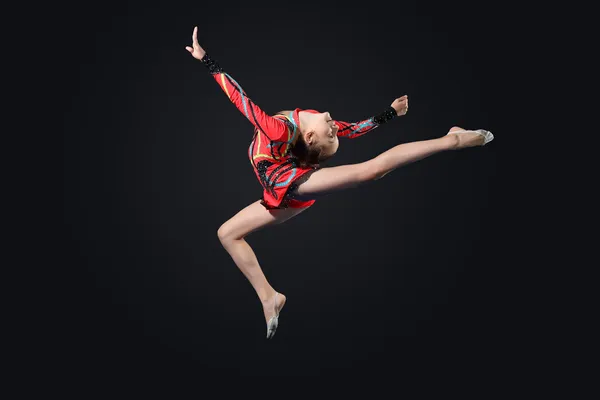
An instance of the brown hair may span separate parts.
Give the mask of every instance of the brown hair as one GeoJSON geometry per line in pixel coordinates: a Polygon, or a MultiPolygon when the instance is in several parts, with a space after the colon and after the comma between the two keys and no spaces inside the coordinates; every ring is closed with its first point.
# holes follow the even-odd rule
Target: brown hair
{"type": "MultiPolygon", "coordinates": [[[[293,156],[298,159],[302,167],[312,167],[318,165],[321,154],[321,148],[314,146],[309,146],[304,140],[303,136],[299,135],[295,143],[292,147],[290,151],[293,156]]],[[[284,110],[276,113],[276,115],[286,115],[292,112],[291,110],[284,110]]]]}
{"type": "Polygon", "coordinates": [[[297,158],[300,162],[302,166],[307,167],[315,166],[319,164],[320,157],[321,153],[321,148],[316,146],[311,146],[307,145],[302,136],[300,135],[291,150],[292,155],[297,158]]]}

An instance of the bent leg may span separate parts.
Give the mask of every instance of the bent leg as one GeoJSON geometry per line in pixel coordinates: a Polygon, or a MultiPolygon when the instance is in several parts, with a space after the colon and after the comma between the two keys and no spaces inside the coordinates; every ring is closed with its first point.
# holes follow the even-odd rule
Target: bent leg
{"type": "Polygon", "coordinates": [[[457,148],[459,137],[453,134],[444,136],[436,139],[400,144],[372,159],[362,163],[326,168],[315,171],[303,182],[299,183],[295,192],[299,195],[307,197],[321,195],[353,187],[363,183],[381,178],[398,167],[417,161],[443,151],[457,148]]]}
{"type": "Polygon", "coordinates": [[[251,283],[264,306],[268,301],[274,297],[275,291],[268,282],[261,268],[254,252],[244,238],[249,234],[268,226],[281,223],[304,211],[306,208],[301,209],[293,208],[272,210],[268,210],[260,204],[260,201],[256,201],[243,209],[221,226],[218,231],[218,236],[223,246],[230,255],[237,266],[251,283]]]}

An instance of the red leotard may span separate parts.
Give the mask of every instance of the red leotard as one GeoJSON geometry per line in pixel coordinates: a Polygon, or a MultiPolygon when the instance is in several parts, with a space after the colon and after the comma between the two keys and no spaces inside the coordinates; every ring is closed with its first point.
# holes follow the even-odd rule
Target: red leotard
{"type": "MultiPolygon", "coordinates": [[[[246,117],[254,126],[254,137],[250,145],[248,154],[256,175],[263,188],[263,199],[262,204],[268,209],[291,207],[296,208],[310,207],[316,200],[303,201],[286,197],[290,185],[305,174],[318,168],[318,166],[310,167],[301,166],[300,162],[290,152],[296,136],[300,134],[298,112],[303,111],[315,113],[320,113],[315,110],[304,110],[297,108],[286,115],[268,115],[255,104],[236,81],[229,74],[225,73],[213,59],[206,55],[201,59],[209,69],[210,73],[231,101],[246,117]]],[[[381,124],[395,116],[394,108],[388,107],[385,111],[377,116],[359,122],[351,123],[340,121],[334,121],[338,128],[337,136],[352,138],[358,137],[376,128],[381,124]]]]}

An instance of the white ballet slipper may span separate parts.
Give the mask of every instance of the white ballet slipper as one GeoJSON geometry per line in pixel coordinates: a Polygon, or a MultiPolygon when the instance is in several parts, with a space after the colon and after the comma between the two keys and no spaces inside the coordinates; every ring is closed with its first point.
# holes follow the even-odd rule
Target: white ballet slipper
{"type": "Polygon", "coordinates": [[[482,146],[490,142],[494,139],[494,135],[489,131],[481,129],[475,130],[467,130],[461,129],[463,130],[454,130],[450,132],[447,133],[450,134],[454,134],[463,132],[467,132],[476,134],[480,135],[484,137],[484,142],[482,146]]]}
{"type": "Polygon", "coordinates": [[[279,310],[277,310],[277,298],[278,294],[276,291],[274,302],[274,307],[275,315],[269,319],[269,320],[267,324],[267,333],[266,338],[269,339],[273,338],[277,329],[278,325],[279,310]]]}

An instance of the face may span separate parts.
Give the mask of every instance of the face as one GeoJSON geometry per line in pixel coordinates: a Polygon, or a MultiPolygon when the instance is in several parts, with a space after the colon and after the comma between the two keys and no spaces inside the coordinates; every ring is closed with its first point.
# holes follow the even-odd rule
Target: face
{"type": "Polygon", "coordinates": [[[312,144],[320,148],[321,152],[320,161],[324,161],[325,159],[329,158],[335,154],[339,146],[339,142],[337,134],[339,128],[333,121],[329,112],[318,114],[315,115],[315,125],[313,126],[312,144]]]}

